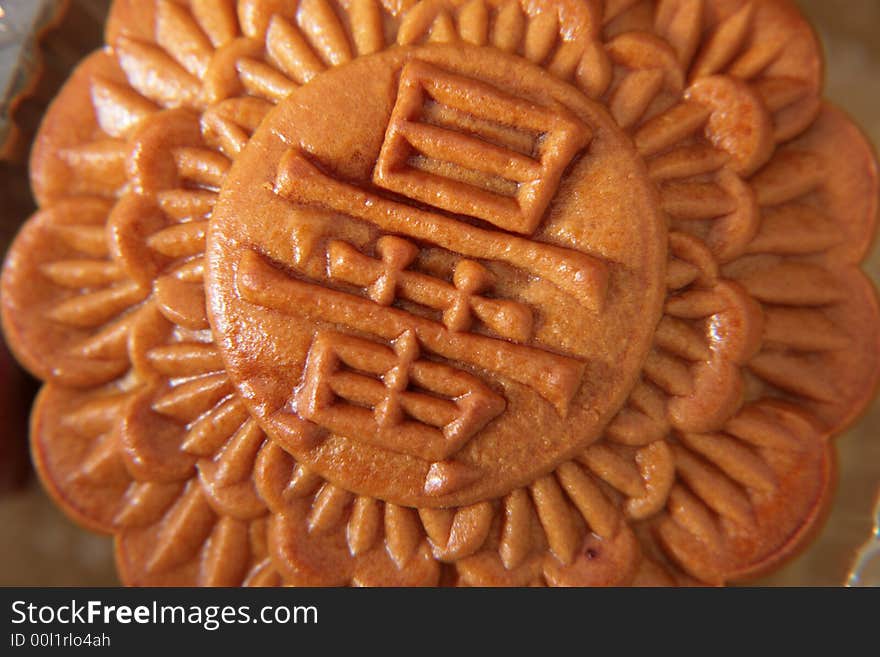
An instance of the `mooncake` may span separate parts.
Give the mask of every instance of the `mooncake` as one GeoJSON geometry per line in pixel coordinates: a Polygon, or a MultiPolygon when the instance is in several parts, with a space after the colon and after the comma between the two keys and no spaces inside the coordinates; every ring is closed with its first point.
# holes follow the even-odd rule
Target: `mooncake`
{"type": "Polygon", "coordinates": [[[120,579],[131,585],[462,586],[723,585],[767,573],[797,551],[818,529],[834,488],[833,438],[857,417],[874,394],[878,371],[878,308],[874,289],[859,267],[874,235],[878,201],[877,167],[869,144],[847,117],[822,99],[822,55],[812,28],[788,0],[150,0],[114,2],[104,47],[81,63],[46,115],[31,158],[32,186],[41,208],[22,229],[6,261],[2,281],[4,330],[17,358],[45,383],[32,413],[32,452],[44,485],[68,514],[89,528],[114,535],[120,579]]]}

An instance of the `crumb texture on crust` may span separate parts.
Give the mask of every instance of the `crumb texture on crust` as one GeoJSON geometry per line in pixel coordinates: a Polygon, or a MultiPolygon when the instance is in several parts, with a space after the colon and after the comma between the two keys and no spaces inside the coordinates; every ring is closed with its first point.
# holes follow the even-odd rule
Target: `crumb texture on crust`
{"type": "MultiPolygon", "coordinates": [[[[107,47],[83,61],[51,107],[36,142],[30,174],[41,209],[23,227],[6,260],[1,283],[4,334],[19,360],[45,383],[32,415],[32,452],[42,480],[59,504],[81,524],[116,536],[118,568],[125,583],[148,585],[624,585],[721,584],[767,570],[795,551],[820,515],[833,479],[831,438],[856,417],[874,393],[880,332],[875,291],[858,267],[874,235],[878,197],[877,165],[859,129],[821,99],[821,56],[812,30],[788,0],[431,0],[396,2],[373,0],[116,0],[107,29],[107,47]],[[481,498],[443,505],[407,505],[343,483],[324,460],[309,460],[308,419],[294,414],[274,422],[261,415],[229,338],[211,330],[224,321],[211,284],[216,278],[214,208],[228,208],[254,144],[270,140],[261,126],[277,120],[332,76],[400,51],[442,64],[447,43],[551,73],[559,107],[601,107],[590,133],[559,141],[560,154],[570,142],[601,154],[604,121],[630,145],[635,180],[645,179],[643,202],[664,221],[645,241],[661,240],[664,279],[642,281],[658,290],[658,321],[616,406],[590,440],[574,441],[530,478],[481,498]]],[[[427,158],[401,157],[401,142],[390,142],[382,157],[389,170],[374,183],[400,197],[412,193],[401,163],[444,180],[442,217],[466,215],[483,231],[499,216],[505,236],[520,236],[565,214],[538,189],[512,203],[510,191],[528,183],[534,152],[512,158],[524,135],[486,119],[513,111],[524,126],[530,112],[505,97],[517,91],[488,76],[472,88],[494,104],[483,112],[462,106],[413,128],[406,114],[395,126],[427,158]],[[438,140],[426,125],[444,122],[505,143],[507,150],[484,148],[478,175],[453,163],[432,169],[430,162],[465,154],[471,142],[438,140]],[[448,193],[478,186],[477,204],[448,193]]],[[[367,255],[336,244],[338,289],[358,290],[376,307],[402,289],[450,334],[479,320],[514,342],[541,330],[522,310],[529,289],[511,287],[475,252],[456,275],[442,257],[412,260],[411,242],[397,237],[367,255]],[[422,288],[424,271],[447,272],[448,281],[422,288]],[[495,297],[501,289],[518,291],[506,306],[495,297]]],[[[446,455],[504,415],[512,387],[476,386],[474,367],[456,380],[476,395],[467,430],[423,446],[434,463],[424,485],[465,489],[478,480],[446,455]]],[[[336,392],[376,406],[375,386],[362,379],[404,359],[427,382],[440,374],[416,354],[427,338],[356,349],[360,380],[335,376],[336,392]]],[[[285,171],[303,175],[308,165],[337,182],[359,182],[378,159],[353,148],[339,172],[289,159],[285,171]]],[[[450,406],[409,394],[410,411],[446,427],[450,406]]],[[[296,235],[305,251],[322,244],[321,216],[313,216],[296,235]]],[[[303,202],[291,177],[272,181],[284,206],[303,202]]],[[[590,279],[615,305],[621,275],[612,263],[609,278],[590,279]]],[[[560,222],[543,242],[578,245],[578,232],[560,222]]],[[[396,96],[363,106],[362,123],[393,109],[396,96]]],[[[560,175],[563,201],[579,171],[577,163],[560,175]]],[[[407,392],[386,381],[385,401],[407,392]]],[[[572,258],[587,271],[600,272],[591,259],[572,258]]],[[[552,400],[536,395],[535,408],[553,409],[552,400]]],[[[298,143],[312,156],[322,144],[298,143]]],[[[565,388],[554,379],[545,395],[565,388]]]]}

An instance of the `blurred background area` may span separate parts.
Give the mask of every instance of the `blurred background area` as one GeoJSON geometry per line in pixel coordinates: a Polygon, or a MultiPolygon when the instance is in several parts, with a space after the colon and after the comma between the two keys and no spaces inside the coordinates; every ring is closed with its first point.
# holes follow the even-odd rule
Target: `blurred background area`
{"type": "MultiPolygon", "coordinates": [[[[111,540],[78,528],[61,514],[48,499],[28,467],[26,449],[26,409],[37,386],[9,361],[0,344],[0,385],[9,380],[20,395],[0,402],[0,562],[0,586],[106,586],[119,584],[114,571],[111,540]]],[[[758,584],[834,586],[845,582],[858,546],[869,539],[874,521],[873,512],[880,487],[880,402],[876,402],[857,426],[839,439],[839,485],[836,500],[823,531],[809,549],[783,569],[758,584]]],[[[39,85],[15,112],[20,133],[5,162],[0,159],[0,252],[4,254],[19,225],[34,209],[27,182],[26,159],[30,141],[47,104],[71,70],[72,64],[101,43],[101,22],[111,0],[70,0],[59,24],[50,25],[43,38],[43,70],[39,85]]],[[[819,32],[827,56],[826,97],[849,113],[876,144],[880,141],[880,0],[796,0],[819,32]]],[[[7,56],[15,36],[0,14],[0,61],[7,56]]],[[[865,268],[880,286],[880,249],[876,248],[865,268]]],[[[44,2],[39,0],[0,0],[0,12],[5,4],[44,2]]]]}
{"type": "MultiPolygon", "coordinates": [[[[12,114],[13,125],[0,125],[0,254],[4,254],[20,225],[35,209],[28,182],[27,161],[31,142],[47,106],[71,72],[76,63],[102,43],[103,22],[111,0],[0,0],[0,99],[16,98],[16,91],[26,91],[20,102],[14,101],[11,107],[0,105],[0,118],[12,114]],[[22,47],[22,42],[36,30],[40,47],[22,47]]],[[[80,529],[59,512],[40,487],[30,467],[27,449],[27,415],[37,384],[14,364],[0,337],[0,436],[0,586],[108,586],[118,584],[113,563],[111,540],[80,529]]]]}

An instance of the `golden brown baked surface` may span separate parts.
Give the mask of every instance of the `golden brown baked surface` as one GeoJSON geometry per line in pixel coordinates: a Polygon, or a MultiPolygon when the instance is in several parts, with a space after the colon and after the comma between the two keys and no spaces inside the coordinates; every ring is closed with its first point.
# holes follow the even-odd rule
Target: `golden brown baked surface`
{"type": "Polygon", "coordinates": [[[19,234],[3,273],[3,323],[16,356],[47,383],[32,414],[33,453],[45,484],[68,513],[89,527],[116,534],[119,572],[131,584],[550,585],[722,583],[762,572],[790,554],[816,525],[832,487],[831,438],[860,413],[877,383],[878,327],[875,292],[858,269],[874,232],[878,199],[876,162],[857,128],[821,100],[821,60],[814,34],[788,1],[666,0],[659,2],[432,1],[173,2],[116,2],[104,50],[86,59],[49,111],[33,153],[31,179],[42,208],[19,234]]]}

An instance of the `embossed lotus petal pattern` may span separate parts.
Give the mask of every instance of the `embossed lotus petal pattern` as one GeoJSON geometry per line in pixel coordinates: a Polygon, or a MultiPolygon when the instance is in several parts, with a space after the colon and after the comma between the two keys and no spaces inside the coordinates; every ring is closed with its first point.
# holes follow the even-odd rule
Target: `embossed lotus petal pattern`
{"type": "MultiPolygon", "coordinates": [[[[23,227],[2,274],[5,332],[20,361],[46,383],[33,411],[32,451],[44,483],[69,514],[88,527],[115,535],[120,574],[127,584],[272,585],[560,585],[724,583],[765,570],[793,551],[819,517],[833,479],[830,439],[858,414],[876,385],[880,324],[874,291],[858,268],[873,235],[877,211],[877,169],[867,144],[845,117],[821,100],[821,59],[813,33],[789,2],[781,0],[618,0],[575,2],[540,0],[337,0],[116,0],[107,29],[108,47],[85,60],[50,109],[31,160],[33,185],[41,210],[23,227]],[[327,71],[372,53],[429,43],[466,44],[519,55],[603,106],[634,143],[669,229],[663,313],[628,399],[600,436],[533,480],[490,499],[442,508],[402,506],[334,483],[299,461],[240,394],[213,333],[204,290],[206,235],[227,173],[271,108],[327,71]]],[[[532,329],[518,307],[493,305],[489,273],[475,262],[464,264],[452,283],[430,288],[448,330],[467,326],[473,313],[524,340],[532,329]]],[[[414,257],[406,240],[393,237],[375,260],[337,245],[339,273],[379,305],[404,284],[418,300],[420,282],[405,272],[414,257]]],[[[403,335],[388,348],[337,342],[328,334],[323,349],[360,349],[379,363],[403,363],[420,382],[448,377],[420,359],[417,339],[403,335]]],[[[469,486],[470,474],[432,444],[425,448],[436,462],[426,486],[469,486]]],[[[272,279],[255,259],[250,274],[271,306],[272,279]]],[[[422,415],[443,424],[450,407],[423,401],[422,415]]],[[[451,396],[481,387],[465,377],[445,384],[451,396]]],[[[306,161],[287,160],[290,185],[309,172],[306,161]]],[[[503,219],[514,229],[533,220],[523,206],[503,219]]],[[[497,404],[491,414],[464,416],[476,432],[502,410],[497,404]]],[[[405,394],[406,380],[382,398],[405,394]]],[[[387,183],[406,193],[405,177],[387,183]]],[[[483,389],[480,409],[495,394],[483,389]]]]}

